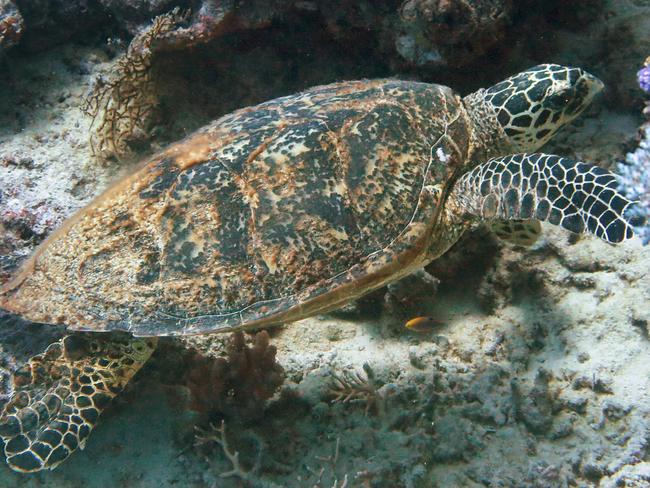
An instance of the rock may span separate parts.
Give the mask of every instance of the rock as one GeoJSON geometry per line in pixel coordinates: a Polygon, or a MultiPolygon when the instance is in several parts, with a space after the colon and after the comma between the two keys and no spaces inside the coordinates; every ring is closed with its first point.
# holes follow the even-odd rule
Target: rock
{"type": "Polygon", "coordinates": [[[602,463],[594,462],[586,462],[582,467],[582,475],[590,481],[596,482],[603,477],[606,472],[606,468],[602,463]]]}
{"type": "Polygon", "coordinates": [[[17,44],[22,36],[24,27],[24,22],[21,14],[12,0],[0,0],[0,54],[17,44]]]}
{"type": "Polygon", "coordinates": [[[650,486],[650,462],[640,462],[637,464],[626,466],[618,472],[601,480],[599,485],[603,488],[632,487],[641,487],[650,486]]]}
{"type": "Polygon", "coordinates": [[[608,399],[602,402],[602,411],[605,416],[608,420],[619,420],[626,416],[630,410],[630,406],[624,406],[617,402],[610,399],[608,399]]]}
{"type": "Polygon", "coordinates": [[[400,14],[395,43],[396,50],[407,63],[417,66],[429,65],[451,67],[458,67],[472,63],[502,41],[507,32],[506,27],[513,22],[513,0],[485,0],[474,2],[469,2],[462,0],[408,0],[400,6],[400,14]]]}
{"type": "Polygon", "coordinates": [[[388,284],[384,300],[389,311],[405,314],[410,318],[420,315],[426,315],[426,306],[436,294],[439,284],[439,280],[431,275],[426,271],[422,269],[398,281],[388,284]]]}
{"type": "Polygon", "coordinates": [[[585,414],[587,409],[588,399],[582,396],[571,395],[567,398],[562,398],[562,402],[566,408],[579,414],[585,414]]]}
{"type": "Polygon", "coordinates": [[[112,24],[111,19],[95,0],[13,0],[24,20],[25,32],[21,45],[26,49],[33,52],[41,51],[60,43],[72,39],[78,40],[89,35],[95,36],[97,31],[112,24]]]}
{"type": "Polygon", "coordinates": [[[450,414],[441,418],[436,422],[435,427],[436,433],[433,453],[433,459],[440,462],[447,462],[460,461],[469,456],[472,445],[469,438],[472,427],[470,422],[466,420],[450,414]]]}
{"type": "Polygon", "coordinates": [[[540,369],[536,375],[533,387],[529,390],[525,391],[514,383],[513,388],[516,396],[519,391],[519,405],[517,409],[517,415],[526,426],[531,433],[538,435],[546,434],[550,430],[553,423],[553,414],[555,397],[549,388],[549,382],[551,378],[548,372],[540,369]]]}
{"type": "Polygon", "coordinates": [[[154,17],[168,12],[177,7],[183,11],[191,9],[196,6],[197,1],[185,0],[98,0],[105,10],[115,17],[118,23],[126,28],[131,34],[135,35],[141,26],[149,22],[154,17]]]}

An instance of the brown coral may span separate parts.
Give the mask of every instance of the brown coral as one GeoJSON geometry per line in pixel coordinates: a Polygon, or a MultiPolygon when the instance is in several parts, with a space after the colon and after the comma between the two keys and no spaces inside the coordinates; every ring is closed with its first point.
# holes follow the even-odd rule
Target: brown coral
{"type": "Polygon", "coordinates": [[[269,344],[269,334],[265,331],[255,334],[252,346],[248,346],[243,332],[236,332],[231,336],[227,349],[226,358],[207,358],[197,354],[193,359],[193,366],[187,375],[186,382],[191,394],[191,409],[209,415],[217,412],[227,416],[236,416],[243,419],[257,418],[263,411],[265,401],[272,397],[283,383],[285,376],[284,369],[276,360],[276,347],[269,344]]]}

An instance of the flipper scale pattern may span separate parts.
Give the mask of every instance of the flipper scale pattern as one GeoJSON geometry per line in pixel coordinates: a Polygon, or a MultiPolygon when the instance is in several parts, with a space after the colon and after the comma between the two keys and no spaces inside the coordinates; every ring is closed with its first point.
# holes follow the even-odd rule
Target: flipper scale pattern
{"type": "Polygon", "coordinates": [[[464,212],[488,221],[502,219],[533,219],[544,220],[577,233],[589,232],[610,243],[617,243],[633,237],[633,229],[623,214],[634,203],[617,191],[617,180],[615,175],[599,167],[554,155],[540,153],[526,154],[522,153],[492,159],[468,172],[457,182],[451,196],[464,212]]]}

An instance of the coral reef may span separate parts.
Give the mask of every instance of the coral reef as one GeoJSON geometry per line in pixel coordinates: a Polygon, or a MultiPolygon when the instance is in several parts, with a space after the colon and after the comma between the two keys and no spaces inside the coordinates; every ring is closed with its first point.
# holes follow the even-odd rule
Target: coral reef
{"type": "Polygon", "coordinates": [[[247,344],[243,332],[236,332],[231,336],[226,348],[226,357],[211,358],[198,354],[193,358],[186,379],[186,384],[190,390],[191,400],[190,408],[198,412],[208,415],[218,414],[245,420],[258,418],[264,411],[266,401],[276,393],[283,383],[285,376],[283,367],[276,361],[276,347],[269,344],[269,332],[263,331],[255,334],[251,348],[247,344]]]}
{"type": "MultiPolygon", "coordinates": [[[[282,50],[281,40],[303,30],[318,43],[320,49],[363,49],[363,56],[392,70],[450,84],[465,83],[468,91],[478,88],[471,73],[481,72],[490,83],[532,63],[552,60],[573,65],[578,60],[604,78],[609,89],[606,98],[610,107],[631,107],[640,100],[632,78],[626,75],[631,64],[649,48],[646,7],[638,2],[603,0],[582,0],[567,8],[560,0],[513,2],[509,0],[483,0],[476,2],[461,0],[417,0],[381,2],[339,0],[332,2],[283,0],[270,2],[260,0],[246,1],[185,0],[178,2],[167,0],[144,1],[124,0],[41,0],[37,2],[12,0],[25,22],[21,42],[29,50],[42,50],[67,40],[86,43],[125,40],[138,34],[154,16],[162,14],[175,6],[190,13],[187,24],[161,37],[152,47],[152,52],[184,56],[201,46],[215,48],[214,43],[229,42],[233,34],[249,47],[253,41],[282,50]],[[529,36],[530,31],[549,32],[543,36],[529,36]]],[[[291,56],[286,56],[275,69],[276,74],[291,67],[291,56]]],[[[232,47],[238,51],[243,44],[235,43],[232,47]]]]}
{"type": "Polygon", "coordinates": [[[152,73],[153,43],[175,29],[185,19],[178,8],[170,13],[156,17],[150,26],[132,40],[125,55],[119,59],[109,75],[99,75],[86,101],[85,112],[93,118],[91,140],[92,151],[99,161],[104,162],[114,159],[122,160],[133,154],[133,148],[138,144],[143,144],[149,136],[149,131],[156,115],[158,100],[152,73]]]}
{"type": "MultiPolygon", "coordinates": [[[[339,481],[335,474],[337,469],[340,451],[340,437],[337,437],[334,452],[334,454],[322,457],[321,459],[326,465],[321,467],[317,474],[317,478],[314,482],[310,482],[308,486],[313,486],[313,488],[347,488],[349,475],[345,473],[339,484],[339,481]],[[334,478],[329,484],[325,485],[324,479],[326,472],[329,472],[330,476],[334,478]]],[[[301,481],[300,477],[297,481],[301,481]]]]}
{"type": "Polygon", "coordinates": [[[265,331],[255,334],[251,348],[247,344],[243,332],[236,332],[232,334],[226,346],[226,357],[209,358],[197,353],[190,360],[190,368],[185,379],[185,384],[189,388],[191,399],[190,408],[206,416],[225,416],[235,420],[237,431],[237,441],[241,444],[243,436],[248,441],[245,446],[246,452],[255,451],[254,461],[247,467],[240,460],[240,451],[234,449],[226,433],[226,421],[222,418],[219,426],[211,422],[208,429],[197,428],[194,446],[204,453],[204,458],[213,472],[218,472],[220,478],[236,477],[256,487],[259,483],[258,475],[261,468],[264,443],[260,437],[251,431],[243,430],[243,425],[248,422],[260,419],[266,406],[266,402],[279,390],[285,379],[284,369],[276,360],[276,348],[269,344],[269,334],[265,331]],[[214,451],[210,448],[212,444],[217,444],[231,464],[231,469],[222,470],[215,464],[214,451]]]}
{"type": "Polygon", "coordinates": [[[14,55],[20,50],[19,46],[6,53],[6,69],[0,71],[0,230],[0,282],[5,282],[9,275],[32,250],[71,213],[104,188],[111,177],[94,163],[92,171],[87,171],[86,162],[91,160],[87,145],[89,119],[81,115],[79,108],[91,70],[100,62],[94,50],[77,46],[69,46],[31,57],[14,55]],[[43,89],[34,89],[37,84],[43,89]]]}
{"type": "MultiPolygon", "coordinates": [[[[273,332],[273,346],[262,348],[268,367],[251,368],[247,358],[256,347],[243,336],[220,348],[221,338],[202,337],[205,346],[190,363],[191,371],[182,383],[188,384],[193,408],[217,425],[225,416],[228,431],[207,432],[223,441],[191,449],[196,415],[159,392],[167,370],[181,376],[186,356],[161,352],[129,393],[116,402],[84,453],[57,470],[29,480],[0,469],[0,485],[12,488],[34,483],[47,486],[175,486],[179,485],[234,487],[259,482],[261,486],[527,486],[647,486],[650,480],[648,403],[649,249],[634,241],[616,248],[588,239],[578,240],[547,226],[538,244],[526,250],[501,243],[483,228],[472,231],[444,257],[426,268],[436,279],[411,280],[391,286],[388,301],[400,307],[382,309],[383,289],[354,314],[316,317],[273,332]],[[404,315],[420,308],[442,324],[424,335],[404,331],[404,315]],[[373,389],[383,407],[366,409],[367,373],[361,373],[364,363],[373,364],[373,389]],[[233,470],[236,452],[241,473],[252,471],[249,479],[220,476],[233,470]],[[285,372],[273,367],[280,360],[285,372]]],[[[504,15],[494,20],[502,29],[491,39],[489,19],[474,18],[461,2],[223,2],[191,0],[173,3],[192,10],[188,23],[151,45],[151,70],[164,69],[162,84],[153,91],[170,140],[227,111],[334,79],[394,76],[449,83],[465,93],[520,68],[548,60],[586,66],[607,81],[607,92],[556,151],[608,164],[631,149],[644,93],[637,85],[638,60],[648,54],[648,2],[582,0],[569,9],[560,2],[504,2],[504,15]],[[448,8],[468,38],[438,39],[421,18],[403,17],[402,5],[416,10],[431,5],[431,19],[447,30],[441,11],[448,8]],[[401,37],[411,34],[411,50],[399,53],[401,37]]],[[[167,0],[13,1],[24,18],[21,42],[6,53],[0,89],[0,282],[67,216],[108,185],[115,170],[92,164],[87,140],[88,118],[79,116],[79,101],[94,73],[112,70],[112,49],[104,46],[106,37],[136,37],[142,26],[171,7],[167,0]],[[48,49],[67,39],[88,43],[48,49]]],[[[34,325],[0,313],[0,405],[10,390],[10,372],[63,333],[59,329],[34,325]]],[[[617,169],[647,215],[648,129],[642,128],[639,145],[617,169]]],[[[464,2],[477,9],[499,2],[464,2]]],[[[180,387],[173,399],[187,395],[180,387]]]]}
{"type": "MultiPolygon", "coordinates": [[[[448,82],[459,79],[449,69],[461,67],[469,73],[490,68],[496,81],[503,76],[498,58],[512,50],[514,37],[524,34],[534,28],[546,30],[584,28],[594,22],[605,8],[603,0],[581,0],[574,9],[566,9],[560,0],[515,2],[511,0],[484,0],[473,2],[462,0],[393,0],[385,2],[338,0],[331,2],[282,0],[271,2],[260,0],[245,1],[185,0],[176,3],[169,0],[142,1],[126,0],[73,0],[61,5],[61,0],[42,0],[33,3],[23,0],[16,3],[25,18],[26,42],[31,49],[39,49],[67,39],[84,42],[96,39],[98,31],[110,33],[103,37],[135,36],[151,18],[176,6],[191,13],[187,25],[160,38],[153,48],[154,52],[178,51],[184,53],[235,34],[245,39],[259,30],[258,37],[265,37],[278,26],[286,36],[309,26],[306,30],[326,45],[338,44],[352,48],[364,45],[365,55],[390,66],[393,70],[414,72],[421,76],[448,82]],[[82,19],[76,23],[70,23],[71,18],[82,19]]],[[[527,54],[540,52],[538,45],[531,45],[527,54]]],[[[278,43],[276,37],[267,39],[267,44],[278,43]]],[[[547,45],[543,51],[550,57],[548,42],[544,36],[547,45]]],[[[520,69],[520,65],[506,69],[520,69]]]]}
{"type": "Polygon", "coordinates": [[[116,20],[118,24],[133,35],[137,35],[144,25],[148,24],[152,18],[159,16],[177,8],[183,11],[189,10],[195,7],[198,2],[194,0],[149,0],[145,1],[139,0],[99,0],[99,4],[116,20]]]}

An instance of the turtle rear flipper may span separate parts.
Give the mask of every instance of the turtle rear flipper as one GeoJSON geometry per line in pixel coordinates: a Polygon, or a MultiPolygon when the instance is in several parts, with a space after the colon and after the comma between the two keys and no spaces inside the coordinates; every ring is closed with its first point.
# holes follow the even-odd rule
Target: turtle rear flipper
{"type": "Polygon", "coordinates": [[[535,153],[531,154],[518,154],[492,159],[462,176],[455,185],[449,197],[452,211],[489,221],[531,219],[544,220],[577,233],[589,232],[610,243],[617,243],[632,237],[633,229],[623,214],[632,203],[617,190],[617,181],[615,175],[599,167],[553,155],[535,153]]]}
{"type": "Polygon", "coordinates": [[[30,472],[54,468],[68,457],[78,447],[83,449],[86,441],[99,416],[111,399],[119,393],[150,356],[155,347],[155,340],[133,339],[128,336],[85,336],[77,334],[67,336],[50,346],[41,354],[35,356],[14,374],[14,394],[5,407],[0,418],[0,434],[5,444],[4,449],[8,465],[16,471],[30,472]]]}

